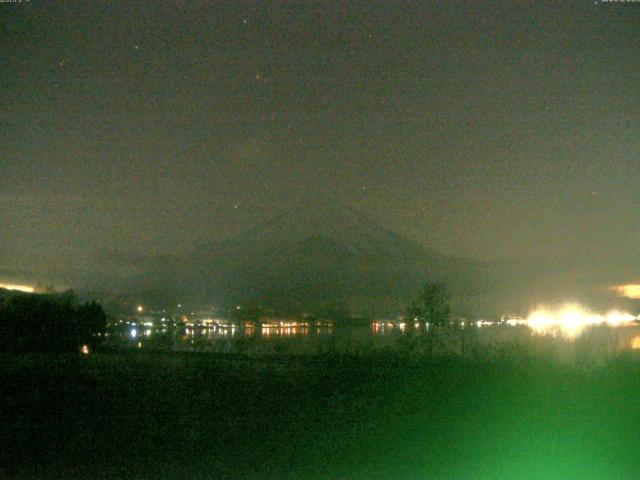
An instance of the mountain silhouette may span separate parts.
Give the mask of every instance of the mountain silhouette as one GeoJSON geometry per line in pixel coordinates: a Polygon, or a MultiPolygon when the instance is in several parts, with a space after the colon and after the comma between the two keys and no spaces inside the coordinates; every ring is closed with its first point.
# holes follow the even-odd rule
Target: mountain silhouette
{"type": "Polygon", "coordinates": [[[426,280],[446,282],[458,299],[478,292],[479,286],[486,284],[487,265],[475,261],[441,254],[377,224],[361,213],[336,201],[315,201],[302,204],[250,229],[243,234],[222,242],[201,245],[181,258],[155,265],[140,280],[149,292],[170,289],[174,297],[196,302],[223,305],[227,308],[239,304],[258,304],[270,307],[275,313],[328,315],[337,312],[347,315],[387,316],[400,313],[426,280]]]}

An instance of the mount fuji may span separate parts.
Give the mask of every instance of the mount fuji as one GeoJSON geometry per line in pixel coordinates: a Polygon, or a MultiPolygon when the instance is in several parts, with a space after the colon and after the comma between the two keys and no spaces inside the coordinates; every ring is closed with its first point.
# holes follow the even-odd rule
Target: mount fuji
{"type": "Polygon", "coordinates": [[[485,288],[489,272],[488,265],[477,261],[441,254],[377,224],[357,210],[334,201],[305,203],[226,241],[201,245],[185,255],[153,265],[139,280],[147,292],[170,292],[170,296],[200,303],[213,303],[230,307],[237,304],[263,304],[276,312],[288,314],[312,313],[319,315],[341,314],[374,316],[399,314],[426,280],[446,282],[456,299],[469,299],[485,288]]]}

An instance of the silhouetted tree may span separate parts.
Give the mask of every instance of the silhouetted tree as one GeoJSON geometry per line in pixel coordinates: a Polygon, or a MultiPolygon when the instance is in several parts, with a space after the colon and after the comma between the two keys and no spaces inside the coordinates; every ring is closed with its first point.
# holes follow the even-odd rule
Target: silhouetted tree
{"type": "Polygon", "coordinates": [[[60,295],[40,295],[28,294],[12,296],[0,302],[0,350],[25,352],[32,351],[75,351],[85,344],[95,347],[102,339],[106,326],[106,317],[100,305],[93,303],[77,306],[75,295],[70,291],[60,295]]]}
{"type": "Polygon", "coordinates": [[[415,322],[428,324],[428,329],[422,340],[426,349],[426,353],[431,357],[436,341],[440,339],[440,328],[444,326],[448,325],[450,312],[450,297],[447,288],[443,283],[427,282],[420,291],[417,297],[407,309],[406,331],[411,334],[413,330],[415,322]]]}
{"type": "Polygon", "coordinates": [[[420,291],[417,298],[411,304],[407,310],[408,323],[412,323],[416,321],[423,323],[427,323],[431,326],[440,326],[447,325],[449,321],[450,309],[450,296],[448,290],[444,284],[433,282],[427,282],[420,291]]]}
{"type": "Polygon", "coordinates": [[[87,344],[94,348],[103,340],[106,327],[107,319],[104,311],[100,305],[96,302],[92,302],[79,306],[75,312],[74,330],[76,338],[74,339],[76,344],[87,344]]]}

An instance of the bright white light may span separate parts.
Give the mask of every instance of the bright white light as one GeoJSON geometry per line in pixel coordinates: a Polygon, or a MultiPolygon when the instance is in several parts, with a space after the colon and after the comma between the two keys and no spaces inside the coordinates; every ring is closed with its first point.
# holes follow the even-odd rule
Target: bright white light
{"type": "Polygon", "coordinates": [[[476,321],[476,326],[478,327],[489,326],[493,325],[493,322],[481,319],[481,320],[476,321]]]}
{"type": "Polygon", "coordinates": [[[574,337],[589,323],[588,318],[580,308],[576,306],[567,306],[562,312],[560,318],[560,325],[563,331],[570,337],[574,337]]]}
{"type": "Polygon", "coordinates": [[[568,337],[573,338],[579,335],[587,326],[604,324],[611,326],[620,326],[634,322],[637,318],[628,313],[613,310],[604,315],[593,313],[576,304],[568,304],[555,311],[551,311],[547,309],[541,308],[532,311],[527,318],[527,325],[535,332],[539,334],[554,334],[558,331],[568,337]]]}
{"type": "Polygon", "coordinates": [[[81,348],[81,353],[85,355],[88,355],[89,353],[89,346],[87,345],[83,345],[81,348]]]}
{"type": "Polygon", "coordinates": [[[143,312],[143,306],[139,305],[138,307],[137,305],[137,311],[139,312],[143,312]]]}
{"type": "Polygon", "coordinates": [[[523,319],[521,319],[511,318],[506,320],[506,323],[511,326],[515,326],[524,324],[527,322],[523,319]]]}
{"type": "Polygon", "coordinates": [[[632,315],[628,313],[624,312],[620,312],[616,310],[612,310],[606,313],[606,322],[611,325],[617,325],[625,323],[633,322],[637,318],[632,315]]]}
{"type": "Polygon", "coordinates": [[[11,284],[0,284],[0,288],[11,290],[20,291],[28,293],[32,293],[34,292],[34,288],[30,286],[25,285],[11,284]]]}
{"type": "Polygon", "coordinates": [[[137,334],[137,330],[134,328],[132,328],[130,332],[130,334],[132,338],[136,338],[137,334]]]}

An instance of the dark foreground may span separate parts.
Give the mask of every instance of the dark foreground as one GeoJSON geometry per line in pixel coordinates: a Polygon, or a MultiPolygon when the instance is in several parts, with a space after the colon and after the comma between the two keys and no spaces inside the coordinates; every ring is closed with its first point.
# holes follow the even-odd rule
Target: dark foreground
{"type": "Polygon", "coordinates": [[[255,359],[213,355],[128,353],[79,356],[1,356],[0,478],[165,479],[253,478],[330,479],[634,479],[640,476],[640,362],[626,356],[606,366],[585,370],[521,357],[478,362],[450,360],[412,362],[382,357],[279,357],[255,359]]]}

